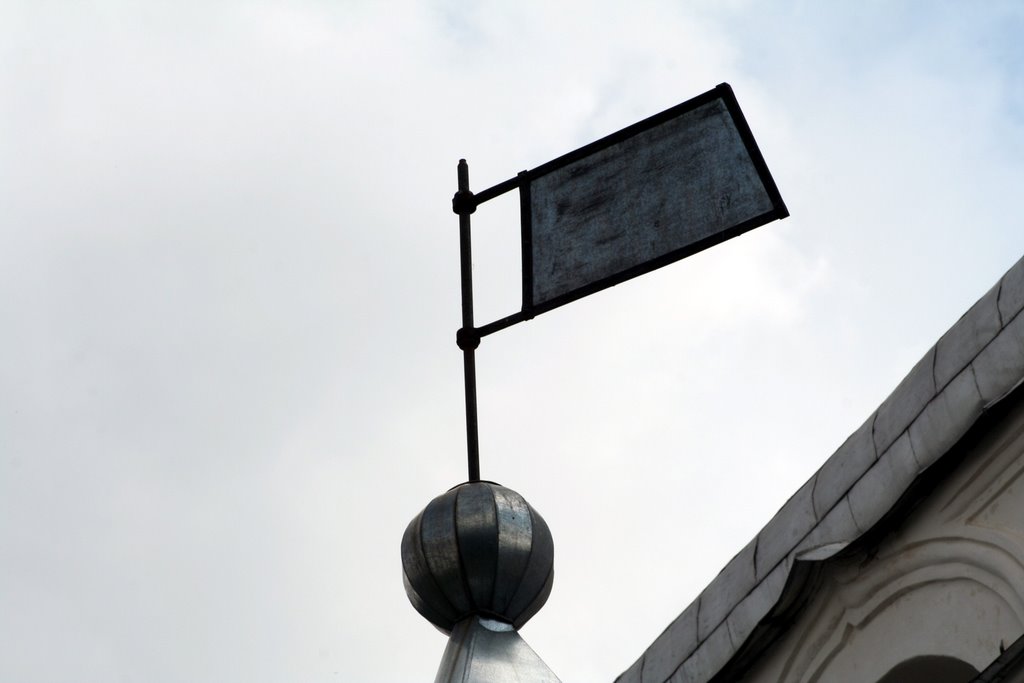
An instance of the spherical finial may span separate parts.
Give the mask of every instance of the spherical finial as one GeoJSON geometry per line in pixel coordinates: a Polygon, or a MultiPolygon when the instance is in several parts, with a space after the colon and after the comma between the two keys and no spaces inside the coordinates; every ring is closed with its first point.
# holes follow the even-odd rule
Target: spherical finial
{"type": "Polygon", "coordinates": [[[541,516],[516,492],[493,483],[480,481],[462,484],[435,498],[408,526],[402,540],[401,550],[406,592],[416,610],[445,633],[450,633],[455,624],[475,613],[508,622],[518,629],[546,603],[553,581],[553,542],[549,529],[541,516]]]}

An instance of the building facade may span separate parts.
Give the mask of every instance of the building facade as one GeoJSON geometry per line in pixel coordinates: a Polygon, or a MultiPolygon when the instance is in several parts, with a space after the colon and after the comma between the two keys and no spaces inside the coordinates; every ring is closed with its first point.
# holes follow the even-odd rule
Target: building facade
{"type": "Polygon", "coordinates": [[[1024,387],[1024,262],[1023,258],[934,345],[903,381],[750,542],[619,678],[616,683],[706,683],[710,681],[892,683],[1024,682],[1024,387]]]}

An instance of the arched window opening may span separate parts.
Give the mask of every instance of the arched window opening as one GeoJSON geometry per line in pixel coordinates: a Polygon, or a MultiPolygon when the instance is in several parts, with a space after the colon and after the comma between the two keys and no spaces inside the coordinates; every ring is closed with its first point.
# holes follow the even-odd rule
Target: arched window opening
{"type": "Polygon", "coordinates": [[[894,667],[880,679],[877,683],[970,683],[980,672],[969,664],[953,657],[943,656],[918,656],[903,662],[894,667]]]}

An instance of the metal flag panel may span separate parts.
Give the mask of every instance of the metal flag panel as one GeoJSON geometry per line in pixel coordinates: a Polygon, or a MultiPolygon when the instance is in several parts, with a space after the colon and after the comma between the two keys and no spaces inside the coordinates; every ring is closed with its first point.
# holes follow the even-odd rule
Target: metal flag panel
{"type": "Polygon", "coordinates": [[[789,214],[728,83],[723,85],[475,195],[473,207],[517,187],[521,198],[523,311],[476,329],[480,337],[673,262],[789,214]]]}
{"type": "Polygon", "coordinates": [[[609,286],[692,253],[778,217],[780,208],[769,191],[754,157],[726,101],[726,91],[715,90],[716,97],[695,107],[686,107],[675,116],[530,178],[530,207],[529,222],[532,275],[531,305],[535,308],[584,295],[594,288],[609,286]]]}

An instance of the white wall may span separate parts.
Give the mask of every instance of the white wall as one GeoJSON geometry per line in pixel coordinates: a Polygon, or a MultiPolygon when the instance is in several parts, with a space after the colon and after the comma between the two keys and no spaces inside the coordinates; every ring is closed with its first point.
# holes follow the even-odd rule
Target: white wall
{"type": "Polygon", "coordinates": [[[981,671],[1024,632],[1024,444],[1024,407],[1018,406],[972,448],[961,465],[924,500],[902,524],[888,534],[874,552],[864,552],[826,567],[820,588],[789,630],[744,677],[744,681],[800,683],[835,681],[875,683],[898,664],[918,655],[954,656],[981,671]]]}

